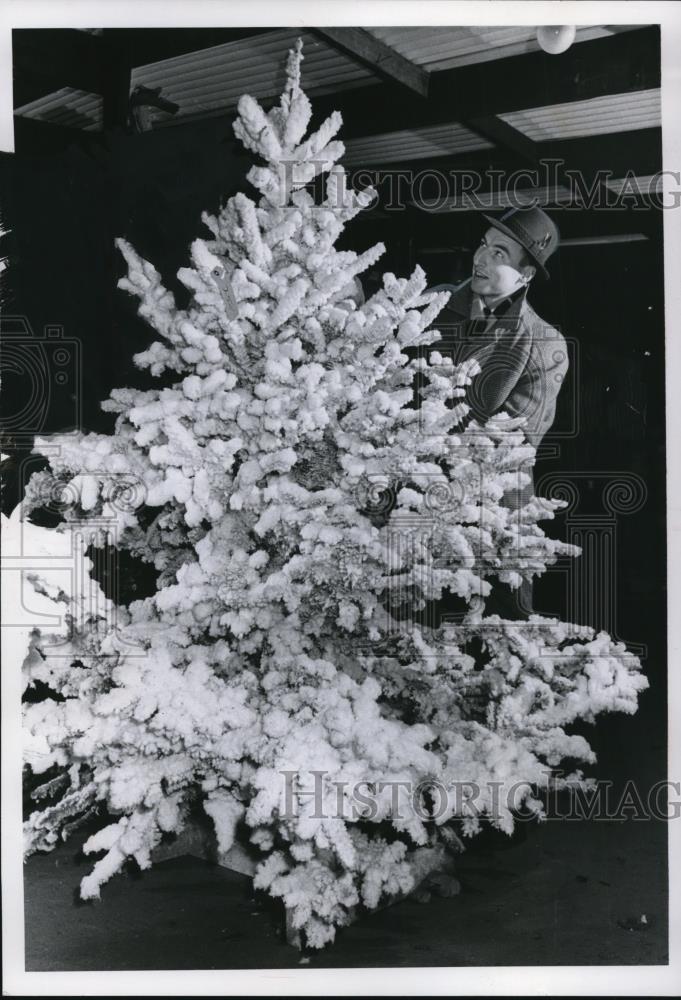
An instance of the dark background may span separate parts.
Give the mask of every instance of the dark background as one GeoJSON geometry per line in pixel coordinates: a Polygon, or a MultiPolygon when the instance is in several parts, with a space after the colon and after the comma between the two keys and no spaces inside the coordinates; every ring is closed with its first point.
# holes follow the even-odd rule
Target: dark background
{"type": "MultiPolygon", "coordinates": [[[[79,426],[88,431],[112,432],[114,420],[98,408],[114,386],[162,384],[132,366],[131,355],[146,348],[155,335],[136,315],[136,300],[115,287],[126,266],[113,245],[114,236],[125,236],[142,256],[153,262],[182,304],[186,293],[174,273],[187,262],[191,240],[208,234],[200,222],[201,210],[216,212],[230,195],[249,188],[244,178],[252,160],[233,139],[231,114],[136,135],[130,131],[117,83],[124,67],[179,51],[214,43],[209,32],[111,31],[107,59],[93,68],[107,100],[104,132],[94,134],[16,117],[16,153],[0,158],[3,226],[11,231],[0,247],[11,264],[2,281],[4,348],[3,450],[11,456],[5,468],[3,511],[8,514],[20,500],[26,475],[40,464],[28,457],[33,431],[46,434],[79,426]],[[46,327],[61,328],[72,359],[80,358],[82,393],[76,364],[66,363],[64,384],[51,383],[49,404],[36,410],[36,426],[18,418],[32,389],[30,369],[12,354],[13,337],[39,341],[46,327]]],[[[661,208],[631,201],[620,210],[548,208],[566,238],[637,233],[648,238],[636,242],[566,246],[550,261],[551,283],[534,283],[529,297],[538,314],[565,333],[573,352],[568,379],[560,395],[555,426],[538,458],[535,481],[556,472],[579,485],[579,506],[545,527],[552,536],[578,541],[579,530],[597,524],[613,543],[611,601],[581,611],[570,599],[570,578],[590,570],[560,567],[535,584],[535,609],[606,629],[640,654],[651,685],[634,717],[612,715],[581,727],[600,756],[590,773],[622,784],[631,777],[646,787],[666,777],[666,564],[663,240],[661,208]],[[603,502],[603,487],[623,475],[641,477],[645,500],[631,514],[612,513],[603,502]]],[[[466,278],[471,255],[486,225],[476,213],[434,214],[415,208],[393,212],[383,205],[348,224],[340,245],[360,251],[380,240],[388,247],[379,269],[407,276],[418,262],[425,268],[432,284],[466,278]]],[[[46,79],[62,70],[74,32],[15,31],[15,106],[47,91],[46,79]]],[[[387,85],[370,105],[353,92],[313,100],[315,128],[334,107],[341,107],[345,124],[339,138],[380,131],[395,118],[395,95],[387,85]]],[[[590,143],[592,167],[617,165],[616,177],[629,169],[649,173],[661,168],[659,129],[645,135],[624,133],[608,144],[597,137],[590,143]]],[[[494,149],[456,160],[454,166],[513,170],[520,162],[507,150],[494,149]]],[[[660,44],[656,28],[633,33],[645,51],[660,44]]],[[[656,832],[654,864],[664,869],[666,830],[656,832]]],[[[637,74],[635,41],[619,57],[637,74]]],[[[40,347],[52,373],[54,344],[40,347]]],[[[453,165],[444,160],[414,167],[453,165]]]]}

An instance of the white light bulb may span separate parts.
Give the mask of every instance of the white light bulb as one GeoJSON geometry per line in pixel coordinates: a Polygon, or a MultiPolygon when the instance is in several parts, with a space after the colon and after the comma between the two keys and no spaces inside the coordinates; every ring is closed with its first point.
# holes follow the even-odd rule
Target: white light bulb
{"type": "Polygon", "coordinates": [[[576,26],[563,26],[553,25],[551,26],[542,26],[537,28],[537,39],[540,46],[544,51],[550,54],[559,54],[567,50],[576,38],[576,26]]]}

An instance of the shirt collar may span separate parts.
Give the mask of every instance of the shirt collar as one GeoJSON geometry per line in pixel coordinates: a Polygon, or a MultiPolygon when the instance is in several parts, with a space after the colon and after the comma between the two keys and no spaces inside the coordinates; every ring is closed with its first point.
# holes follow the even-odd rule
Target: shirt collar
{"type": "Polygon", "coordinates": [[[510,295],[498,299],[488,304],[478,295],[472,295],[470,319],[478,319],[486,317],[492,314],[496,317],[513,320],[519,317],[526,291],[526,286],[523,286],[510,295]]]}
{"type": "MultiPolygon", "coordinates": [[[[459,320],[469,321],[471,316],[471,305],[474,297],[471,288],[471,278],[467,278],[458,285],[436,285],[429,291],[438,292],[450,292],[449,300],[444,308],[443,316],[455,317],[459,320]]],[[[505,328],[516,332],[520,326],[521,317],[527,312],[529,305],[527,298],[527,286],[518,290],[517,298],[511,297],[511,303],[503,317],[505,328]]],[[[497,313],[497,319],[501,317],[497,313]]]]}
{"type": "MultiPolygon", "coordinates": [[[[471,289],[471,278],[465,280],[457,286],[447,284],[436,286],[431,291],[447,291],[451,293],[445,308],[445,315],[456,317],[460,320],[469,321],[471,316],[471,309],[474,296],[471,289]]],[[[521,317],[526,311],[529,306],[526,297],[527,287],[525,286],[516,292],[516,297],[510,297],[510,304],[503,314],[504,327],[517,332],[520,325],[521,317]]],[[[497,307],[496,319],[501,318],[502,311],[497,307]]]]}

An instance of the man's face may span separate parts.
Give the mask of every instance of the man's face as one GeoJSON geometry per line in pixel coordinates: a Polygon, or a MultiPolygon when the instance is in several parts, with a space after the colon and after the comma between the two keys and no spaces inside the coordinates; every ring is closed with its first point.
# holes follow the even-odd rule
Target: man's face
{"type": "MultiPolygon", "coordinates": [[[[471,287],[474,292],[483,297],[495,298],[513,293],[525,283],[521,269],[521,262],[525,253],[520,244],[494,227],[489,227],[473,257],[473,273],[471,287]]],[[[527,273],[531,277],[531,270],[527,273]]]]}

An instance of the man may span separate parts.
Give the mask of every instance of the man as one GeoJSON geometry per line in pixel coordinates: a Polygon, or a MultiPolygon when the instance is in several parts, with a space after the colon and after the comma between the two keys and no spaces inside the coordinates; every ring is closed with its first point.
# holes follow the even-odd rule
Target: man
{"type": "MultiPolygon", "coordinates": [[[[484,424],[492,415],[501,411],[526,418],[524,434],[536,449],[553,423],[557,398],[568,368],[567,346],[564,337],[540,318],[527,301],[528,288],[535,277],[550,278],[545,263],[559,246],[559,233],[555,224],[541,208],[533,207],[511,208],[498,218],[483,215],[489,225],[474,255],[471,278],[459,286],[439,285],[434,290],[453,290],[451,297],[433,325],[442,332],[442,340],[436,347],[443,353],[449,350],[456,363],[474,356],[482,367],[469,388],[470,418],[484,424]]],[[[485,614],[497,613],[510,618],[526,618],[532,611],[532,583],[525,583],[515,592],[506,585],[497,585],[485,606],[485,614]]],[[[504,504],[515,511],[534,494],[533,480],[523,488],[505,495],[504,504]]]]}

